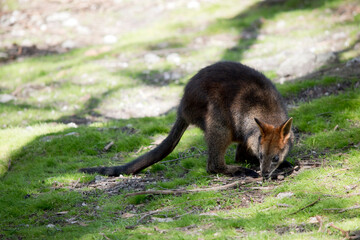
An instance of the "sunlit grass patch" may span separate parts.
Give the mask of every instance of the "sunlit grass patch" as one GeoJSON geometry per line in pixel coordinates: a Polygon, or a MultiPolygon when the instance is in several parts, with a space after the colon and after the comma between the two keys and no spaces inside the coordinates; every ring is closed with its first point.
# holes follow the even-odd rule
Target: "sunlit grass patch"
{"type": "Polygon", "coordinates": [[[358,90],[353,90],[336,96],[329,96],[314,100],[311,102],[302,104],[296,109],[292,110],[291,114],[296,120],[296,125],[300,131],[314,133],[304,141],[314,147],[323,148],[327,147],[330,148],[340,148],[350,144],[356,144],[360,141],[359,134],[360,108],[360,95],[358,90]]]}

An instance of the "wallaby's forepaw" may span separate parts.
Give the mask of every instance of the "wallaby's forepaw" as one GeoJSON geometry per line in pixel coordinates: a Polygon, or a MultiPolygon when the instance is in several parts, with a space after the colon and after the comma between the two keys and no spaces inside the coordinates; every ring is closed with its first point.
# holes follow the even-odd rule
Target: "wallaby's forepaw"
{"type": "Polygon", "coordinates": [[[228,168],[229,172],[228,176],[229,175],[236,177],[247,177],[258,178],[259,176],[260,175],[256,172],[250,169],[238,166],[232,166],[228,168]]]}
{"type": "Polygon", "coordinates": [[[284,161],[271,175],[272,176],[268,176],[264,177],[264,180],[269,180],[271,178],[273,180],[278,179],[278,176],[281,175],[285,177],[291,175],[293,173],[294,169],[293,165],[289,162],[288,161],[284,161]]]}

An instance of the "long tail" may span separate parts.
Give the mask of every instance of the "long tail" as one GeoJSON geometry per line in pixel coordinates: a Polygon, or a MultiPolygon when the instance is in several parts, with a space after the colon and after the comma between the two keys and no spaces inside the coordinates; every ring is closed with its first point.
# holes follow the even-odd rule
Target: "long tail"
{"type": "Polygon", "coordinates": [[[162,143],[152,150],[132,161],[124,165],[119,166],[107,167],[103,167],[83,168],[79,170],[80,172],[91,173],[98,173],[103,175],[112,176],[118,176],[121,174],[135,174],[148,167],[158,162],[164,158],[171,153],[178,143],[189,124],[181,117],[179,115],[176,121],[168,136],[162,141],[162,143]]]}

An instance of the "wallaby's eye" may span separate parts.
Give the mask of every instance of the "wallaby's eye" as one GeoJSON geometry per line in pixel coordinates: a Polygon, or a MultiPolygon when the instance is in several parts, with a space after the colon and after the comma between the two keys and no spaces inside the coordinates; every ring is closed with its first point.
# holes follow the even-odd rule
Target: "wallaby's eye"
{"type": "Polygon", "coordinates": [[[279,161],[279,156],[277,154],[275,157],[274,156],[272,161],[276,163],[279,161]]]}

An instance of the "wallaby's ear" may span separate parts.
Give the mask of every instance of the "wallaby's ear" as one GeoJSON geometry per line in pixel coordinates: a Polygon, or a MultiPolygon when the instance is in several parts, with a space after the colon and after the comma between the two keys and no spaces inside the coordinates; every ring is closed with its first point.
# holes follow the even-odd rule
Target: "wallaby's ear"
{"type": "Polygon", "coordinates": [[[291,116],[287,121],[282,124],[280,128],[281,130],[281,136],[284,140],[284,142],[288,140],[290,138],[291,128],[293,120],[293,119],[291,116]]]}
{"type": "Polygon", "coordinates": [[[270,128],[271,130],[271,126],[263,122],[262,122],[256,118],[254,118],[254,119],[258,126],[260,130],[262,136],[266,135],[267,131],[268,133],[270,128]]]}

